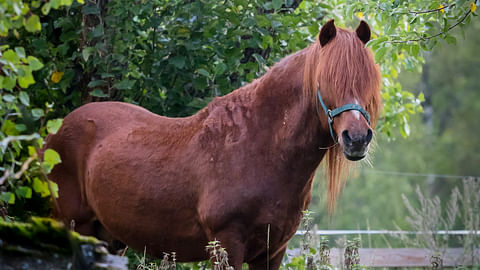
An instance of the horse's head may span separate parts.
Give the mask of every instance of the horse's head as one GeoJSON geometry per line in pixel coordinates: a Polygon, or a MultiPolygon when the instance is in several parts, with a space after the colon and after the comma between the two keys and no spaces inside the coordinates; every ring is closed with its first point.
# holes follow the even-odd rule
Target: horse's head
{"type": "Polygon", "coordinates": [[[333,19],[322,27],[318,40],[314,46],[312,56],[307,61],[312,62],[315,58],[316,62],[310,64],[312,70],[308,71],[305,78],[305,83],[312,85],[310,92],[314,91],[320,119],[323,127],[329,131],[333,140],[338,142],[346,158],[353,161],[360,160],[366,156],[373,134],[372,129],[376,121],[380,104],[380,77],[378,68],[374,62],[371,52],[365,45],[369,40],[371,33],[368,24],[362,21],[354,32],[335,27],[333,19]]]}

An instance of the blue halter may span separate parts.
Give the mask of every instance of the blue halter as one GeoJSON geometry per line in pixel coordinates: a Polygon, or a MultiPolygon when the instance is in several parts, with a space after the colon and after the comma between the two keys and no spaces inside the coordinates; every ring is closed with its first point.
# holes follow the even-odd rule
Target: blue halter
{"type": "Polygon", "coordinates": [[[317,90],[317,95],[321,105],[328,118],[328,122],[330,130],[330,133],[334,141],[338,141],[333,130],[333,123],[334,117],[335,117],[346,111],[352,110],[356,110],[360,112],[364,117],[367,121],[370,126],[370,116],[368,112],[359,105],[357,104],[347,104],[332,110],[328,109],[324,102],[323,103],[322,97],[320,93],[320,89],[317,90]]]}

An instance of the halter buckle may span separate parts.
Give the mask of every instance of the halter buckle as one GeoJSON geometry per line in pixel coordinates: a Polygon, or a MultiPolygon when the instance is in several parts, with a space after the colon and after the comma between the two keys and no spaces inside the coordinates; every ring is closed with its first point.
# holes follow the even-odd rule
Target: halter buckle
{"type": "Polygon", "coordinates": [[[328,119],[328,121],[329,125],[333,124],[333,121],[332,110],[328,109],[326,113],[327,113],[328,119]]]}

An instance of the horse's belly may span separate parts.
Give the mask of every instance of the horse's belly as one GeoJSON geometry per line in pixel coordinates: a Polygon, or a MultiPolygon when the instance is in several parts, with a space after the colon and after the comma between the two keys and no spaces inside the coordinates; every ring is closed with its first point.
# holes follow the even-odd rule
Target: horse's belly
{"type": "Polygon", "coordinates": [[[177,260],[181,262],[199,261],[208,259],[205,247],[208,243],[207,239],[200,234],[193,236],[179,235],[178,231],[169,230],[171,231],[165,231],[149,234],[151,235],[145,235],[145,233],[138,233],[134,235],[130,235],[120,241],[124,241],[129,246],[140,252],[144,250],[151,256],[158,258],[162,258],[166,252],[170,254],[174,252],[177,260]]]}
{"type": "Polygon", "coordinates": [[[112,236],[138,251],[142,251],[146,249],[147,254],[159,258],[163,257],[164,252],[168,253],[175,252],[179,261],[191,261],[207,259],[205,251],[205,247],[208,241],[201,227],[190,210],[175,209],[169,210],[155,208],[150,209],[150,215],[143,211],[125,211],[125,209],[98,206],[96,209],[97,216],[105,228],[112,236]]]}
{"type": "Polygon", "coordinates": [[[143,251],[145,247],[147,253],[156,257],[163,257],[163,252],[175,252],[179,261],[189,261],[207,259],[205,248],[208,242],[199,220],[197,212],[195,190],[191,183],[187,186],[178,175],[158,172],[159,165],[154,166],[147,160],[130,155],[128,158],[122,154],[114,154],[105,151],[95,153],[95,162],[89,170],[86,189],[87,200],[101,223],[112,236],[137,250],[143,251]],[[108,159],[109,156],[116,159],[108,159]]]}

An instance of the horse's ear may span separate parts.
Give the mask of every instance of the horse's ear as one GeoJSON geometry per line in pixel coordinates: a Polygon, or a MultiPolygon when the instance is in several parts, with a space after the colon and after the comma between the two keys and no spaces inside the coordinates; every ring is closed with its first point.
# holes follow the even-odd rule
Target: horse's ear
{"type": "Polygon", "coordinates": [[[319,37],[319,40],[322,47],[324,46],[331,40],[336,36],[336,28],[334,23],[334,19],[330,20],[326,23],[326,24],[322,26],[319,37]]]}
{"type": "Polygon", "coordinates": [[[362,20],[356,30],[356,33],[360,40],[365,44],[370,40],[371,34],[370,28],[368,24],[364,21],[362,20]]]}

